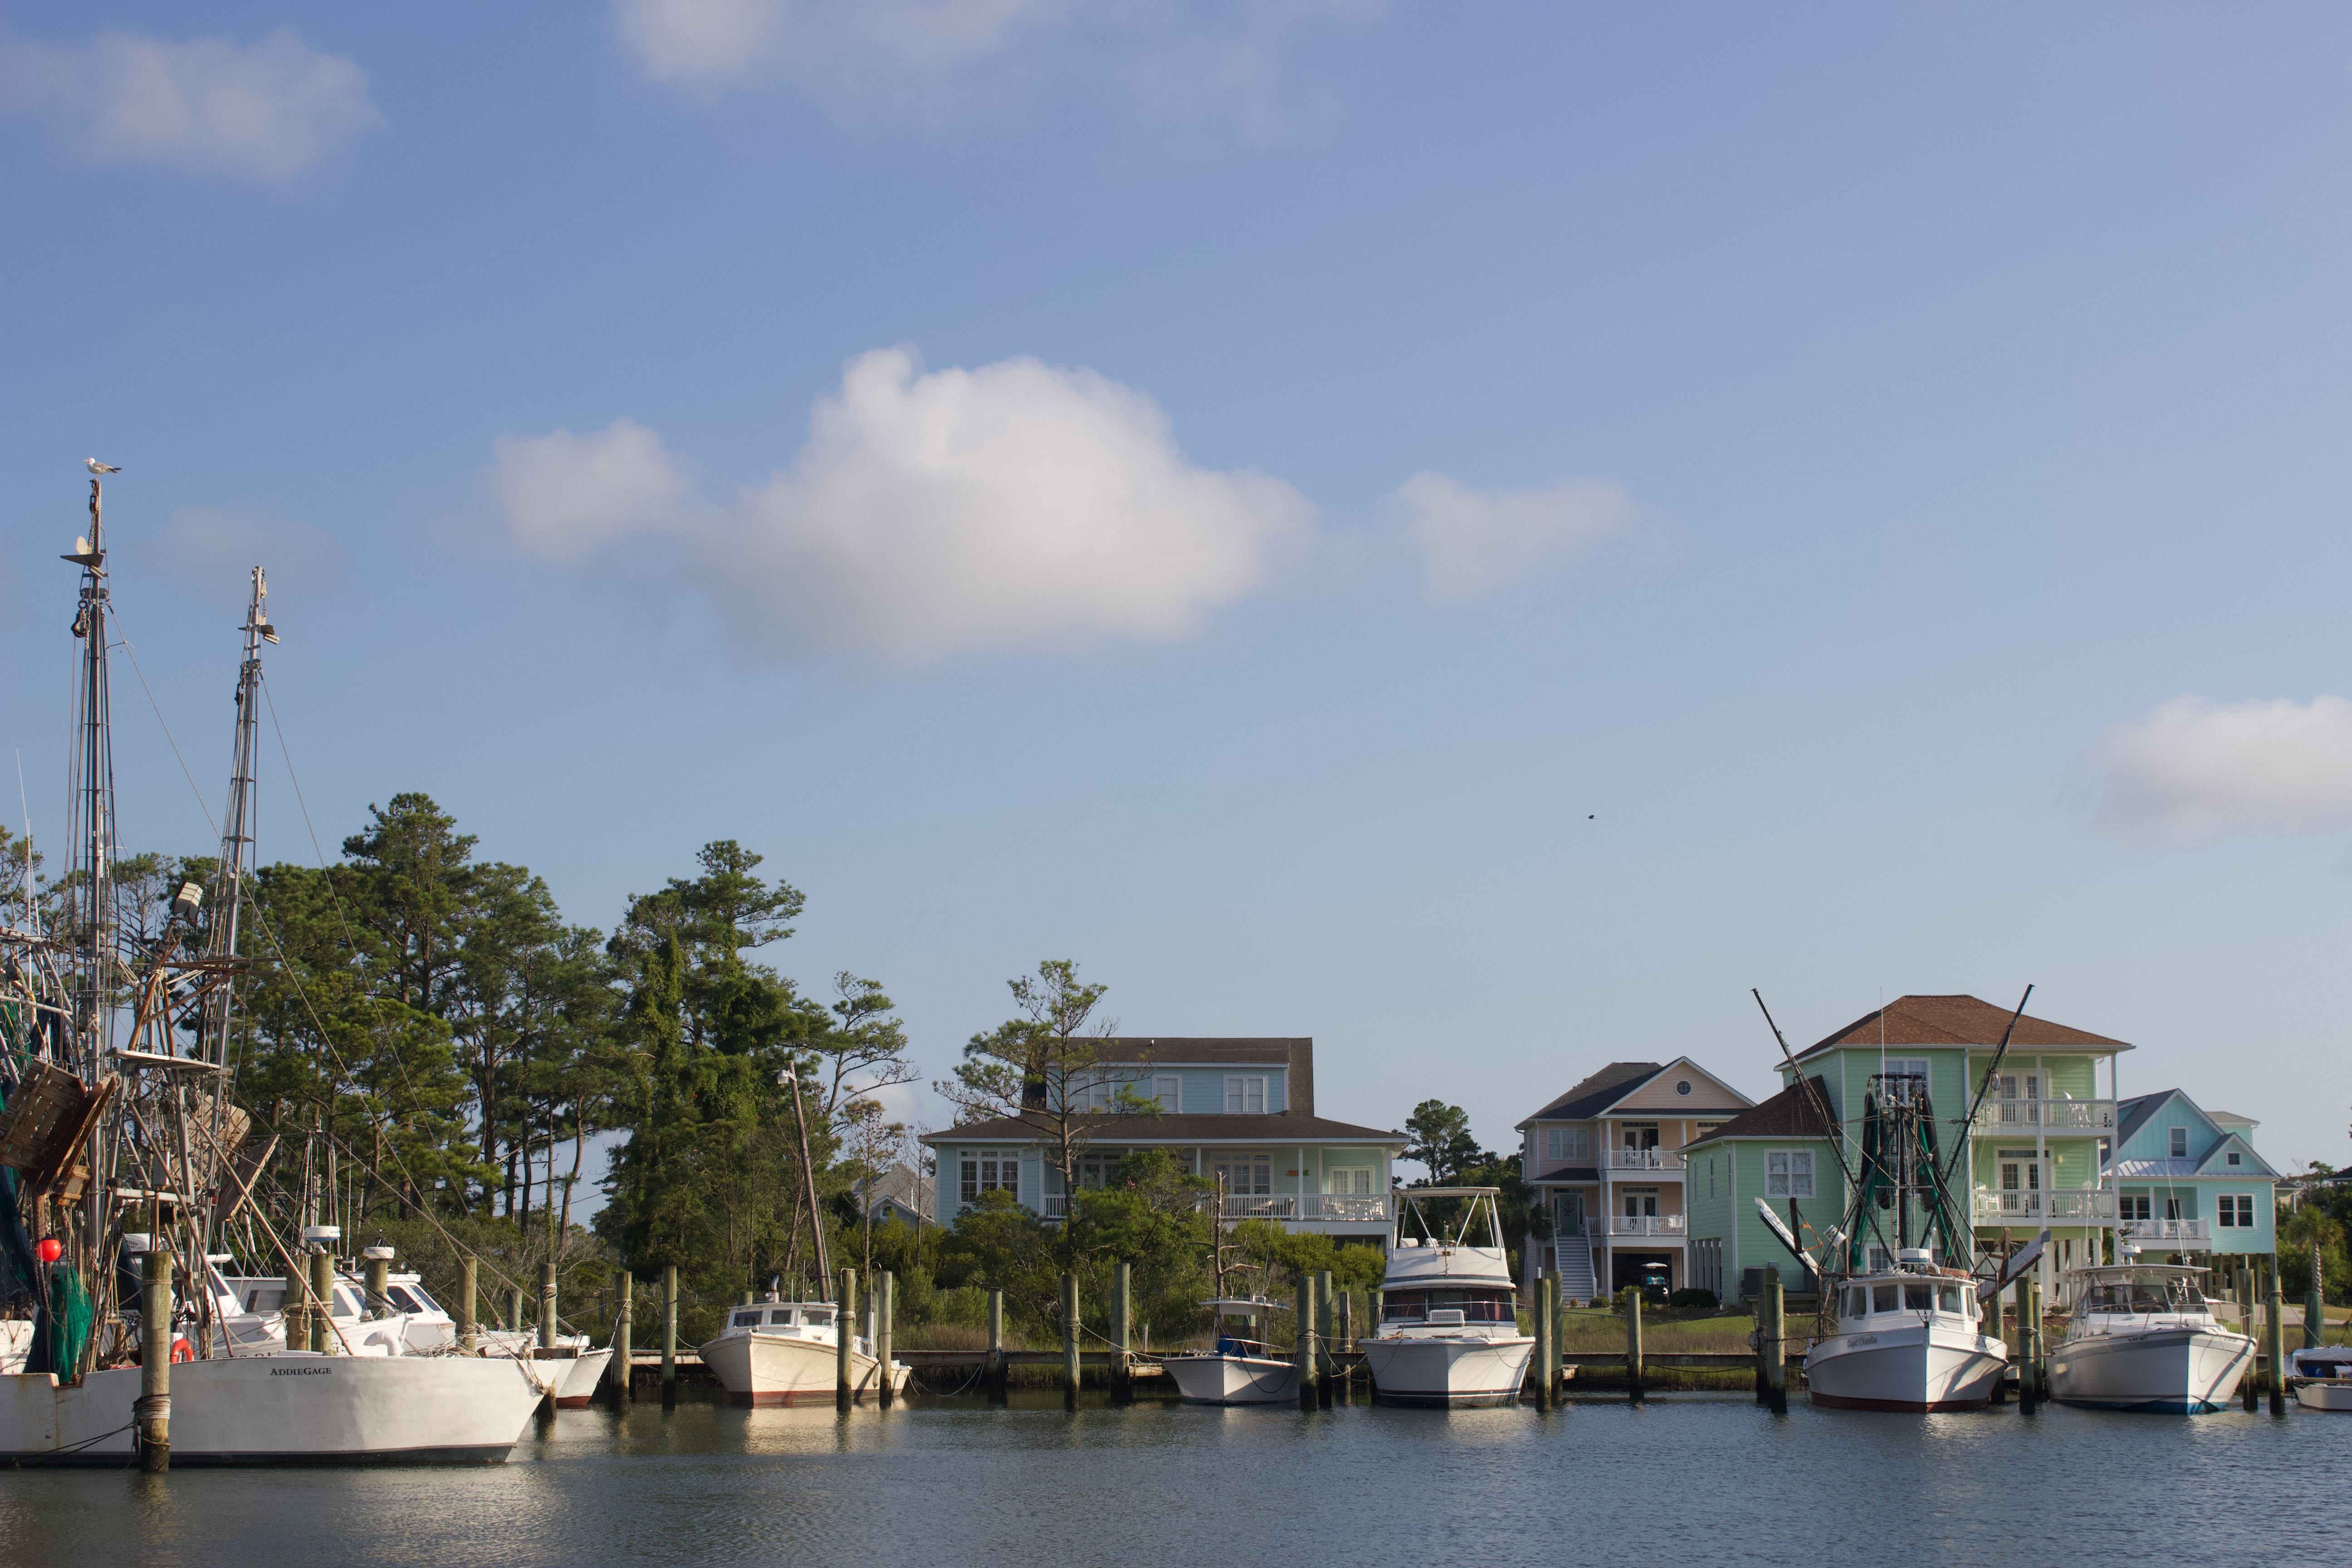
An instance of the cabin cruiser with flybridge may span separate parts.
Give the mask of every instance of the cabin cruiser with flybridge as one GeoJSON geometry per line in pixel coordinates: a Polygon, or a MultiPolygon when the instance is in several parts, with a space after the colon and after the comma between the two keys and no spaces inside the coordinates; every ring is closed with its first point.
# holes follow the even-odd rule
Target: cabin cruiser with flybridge
{"type": "MultiPolygon", "coordinates": [[[[764,1300],[731,1310],[719,1336],[698,1347],[701,1360],[719,1380],[735,1405],[761,1406],[830,1402],[836,1397],[838,1380],[838,1342],[835,1308],[829,1302],[785,1301],[772,1294],[764,1300]]],[[[855,1398],[877,1397],[880,1371],[867,1338],[852,1334],[850,1375],[855,1398]]],[[[888,1370],[892,1397],[903,1396],[911,1375],[910,1367],[893,1359],[888,1370]]]]}
{"type": "Polygon", "coordinates": [[[1503,1405],[1517,1403],[1536,1342],[1517,1330],[1517,1300],[1496,1213],[1497,1187],[1399,1189],[1399,1213],[1383,1284],[1384,1315],[1376,1331],[1358,1342],[1379,1403],[1442,1407],[1503,1405]],[[1433,1224],[1424,1207],[1449,1200],[1467,1202],[1456,1226],[1433,1224]],[[1484,1232],[1486,1243],[1474,1246],[1469,1237],[1484,1232]],[[1410,1224],[1423,1232],[1416,1237],[1403,1234],[1410,1224]]]}
{"type": "Polygon", "coordinates": [[[2072,1270],[2077,1300],[2065,1334],[2050,1357],[2050,1396],[2062,1403],[2093,1407],[2200,1415],[2222,1409],[2254,1361],[2252,1338],[2221,1326],[2199,1287],[2202,1267],[2128,1263],[2072,1270]]]}
{"type": "Polygon", "coordinates": [[[1216,1298],[1201,1303],[1218,1317],[1218,1332],[1213,1351],[1171,1353],[1160,1360],[1161,1370],[1174,1382],[1181,1402],[1229,1405],[1295,1403],[1297,1397],[1297,1367],[1295,1360],[1277,1356],[1266,1339],[1265,1321],[1276,1308],[1270,1300],[1262,1298],[1216,1298]],[[1226,1333],[1223,1321],[1230,1316],[1244,1319],[1244,1336],[1226,1333]]]}

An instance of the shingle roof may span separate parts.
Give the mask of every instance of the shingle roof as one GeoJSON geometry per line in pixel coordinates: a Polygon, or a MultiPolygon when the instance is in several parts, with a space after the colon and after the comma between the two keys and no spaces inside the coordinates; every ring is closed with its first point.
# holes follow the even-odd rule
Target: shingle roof
{"type": "Polygon", "coordinates": [[[1663,1071],[1664,1064],[1651,1062],[1612,1062],[1577,1084],[1554,1101],[1527,1120],[1530,1121],[1544,1119],[1578,1119],[1591,1116],[1663,1071]]]}
{"type": "Polygon", "coordinates": [[[1831,1139],[1838,1136],[1835,1129],[1822,1117],[1814,1095],[1825,1092],[1823,1079],[1817,1075],[1811,1079],[1816,1089],[1809,1093],[1801,1084],[1790,1086],[1686,1145],[1686,1149],[1727,1138],[1773,1138],[1831,1139]]]}
{"type": "MultiPolygon", "coordinates": [[[[1843,1027],[1800,1054],[1801,1058],[1836,1047],[1886,1044],[1893,1046],[1997,1046],[2009,1027],[2013,1011],[1966,994],[1905,995],[1843,1027]]],[[[2028,1016],[2017,1018],[2011,1047],[2102,1047],[2119,1049],[2129,1048],[2126,1043],[2028,1016]]]]}
{"type": "Polygon", "coordinates": [[[1593,1164],[1575,1165],[1559,1165],[1540,1172],[1535,1179],[1538,1183],[1564,1183],[1577,1184],[1596,1184],[1600,1179],[1599,1168],[1593,1164]]]}
{"type": "MultiPolygon", "coordinates": [[[[1091,1142],[1108,1146],[1177,1143],[1251,1143],[1276,1147],[1304,1142],[1376,1142],[1402,1148],[1409,1141],[1404,1133],[1297,1114],[1171,1114],[1090,1115],[1077,1119],[1091,1142]]],[[[962,1124],[922,1137],[923,1143],[1043,1142],[1045,1134],[1040,1126],[1008,1117],[962,1124]]]]}

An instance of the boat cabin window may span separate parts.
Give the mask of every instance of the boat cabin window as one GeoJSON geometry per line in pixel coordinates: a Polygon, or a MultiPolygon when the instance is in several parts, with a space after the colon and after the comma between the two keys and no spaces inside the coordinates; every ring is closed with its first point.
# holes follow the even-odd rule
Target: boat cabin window
{"type": "Polygon", "coordinates": [[[2205,1300],[2194,1284],[2186,1279],[2153,1277],[2127,1281],[2106,1281],[2093,1286],[2084,1295],[2082,1310],[2088,1312],[2138,1313],[2200,1310],[2205,1300]]]}
{"type": "Polygon", "coordinates": [[[404,1287],[396,1285],[387,1286],[387,1295],[392,1303],[403,1312],[421,1312],[426,1310],[416,1296],[404,1287]]]}
{"type": "Polygon", "coordinates": [[[794,1310],[789,1308],[771,1310],[768,1314],[768,1321],[771,1326],[786,1326],[793,1324],[796,1321],[794,1310]]]}
{"type": "Polygon", "coordinates": [[[812,1326],[823,1326],[831,1324],[834,1321],[834,1309],[829,1305],[818,1305],[813,1304],[803,1307],[803,1322],[812,1326]]]}
{"type": "Polygon", "coordinates": [[[1933,1286],[1923,1283],[1906,1283],[1903,1288],[1905,1310],[1916,1311],[1932,1310],[1933,1286]]]}
{"type": "Polygon", "coordinates": [[[361,1305],[356,1296],[347,1289],[338,1288],[333,1294],[333,1315],[356,1317],[362,1315],[361,1305]]]}
{"type": "Polygon", "coordinates": [[[280,1310],[284,1303],[285,1289],[281,1286],[275,1288],[257,1288],[251,1290],[247,1298],[246,1310],[256,1314],[265,1314],[280,1310]]]}
{"type": "Polygon", "coordinates": [[[1937,1288],[1937,1310],[1948,1314],[1959,1314],[1963,1312],[1959,1289],[1954,1285],[1944,1285],[1937,1288]]]}
{"type": "Polygon", "coordinates": [[[1434,1289],[1390,1291],[1386,1299],[1386,1313],[1391,1320],[1460,1322],[1516,1322],[1515,1300],[1512,1292],[1501,1289],[1434,1289]],[[1441,1312],[1460,1314],[1454,1317],[1439,1318],[1441,1312]]]}
{"type": "Polygon", "coordinates": [[[1853,1317],[1867,1316],[1869,1310],[1869,1291],[1867,1287],[1855,1286],[1848,1291],[1847,1315],[1853,1317]]]}
{"type": "Polygon", "coordinates": [[[1874,1296],[1873,1310],[1879,1312],[1891,1312],[1898,1310],[1898,1287],[1892,1284],[1883,1284],[1872,1288],[1874,1296]]]}
{"type": "Polygon", "coordinates": [[[732,1315],[731,1326],[739,1328],[755,1328],[761,1325],[761,1311],[754,1310],[737,1311],[732,1315]]]}

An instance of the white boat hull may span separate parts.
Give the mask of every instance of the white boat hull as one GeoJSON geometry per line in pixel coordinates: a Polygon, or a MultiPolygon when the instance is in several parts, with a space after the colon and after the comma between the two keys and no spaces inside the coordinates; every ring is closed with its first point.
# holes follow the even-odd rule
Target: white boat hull
{"type": "MultiPolygon", "coordinates": [[[[837,1390],[836,1346],[816,1340],[754,1332],[724,1335],[699,1347],[698,1354],[727,1391],[731,1404],[749,1406],[770,1406],[835,1402],[837,1390]]],[[[855,1399],[878,1398],[877,1363],[871,1356],[852,1351],[851,1377],[855,1399]]],[[[903,1396],[912,1372],[905,1364],[894,1363],[890,1370],[893,1397],[903,1396]]]]}
{"type": "MultiPolygon", "coordinates": [[[[549,1390],[548,1375],[518,1360],[456,1357],[360,1357],[280,1353],[185,1362],[172,1367],[170,1432],[173,1465],[494,1463],[504,1461],[549,1390]]],[[[133,1453],[131,1427],[143,1373],[134,1367],[90,1373],[79,1385],[60,1386],[51,1373],[0,1375],[0,1459],[121,1465],[133,1453]]]]}
{"type": "Polygon", "coordinates": [[[2329,1411],[2352,1411],[2352,1382],[2336,1381],[2324,1382],[2310,1381],[2295,1384],[2294,1391],[2297,1403],[2305,1408],[2329,1411]]]}
{"type": "Polygon", "coordinates": [[[1296,1403],[1297,1398],[1297,1370],[1295,1363],[1276,1359],[1224,1354],[1205,1353],[1163,1357],[1160,1367],[1175,1384],[1181,1402],[1231,1405],[1296,1403]]]}
{"type": "Polygon", "coordinates": [[[2254,1359],[2254,1345],[2251,1338],[2221,1330],[2183,1327],[2070,1338],[2060,1342],[2050,1361],[2051,1397],[2062,1403],[2083,1406],[2182,1414],[2211,1413],[2227,1404],[2254,1359]]]}
{"type": "Polygon", "coordinates": [[[1811,1404],[1832,1408],[1911,1412],[1975,1409],[1987,1405],[2009,1363],[2003,1343],[1956,1325],[1915,1322],[1839,1335],[1817,1344],[1805,1357],[1804,1373],[1811,1404]]]}
{"type": "Polygon", "coordinates": [[[583,1349],[573,1355],[556,1357],[536,1357],[543,1370],[561,1376],[555,1389],[555,1404],[562,1409],[588,1409],[614,1354],[611,1346],[594,1349],[583,1349]]]}
{"type": "Polygon", "coordinates": [[[1439,1407],[1472,1407],[1515,1405],[1520,1397],[1535,1341],[1528,1335],[1375,1335],[1358,1342],[1372,1381],[1376,1403],[1439,1407]]]}

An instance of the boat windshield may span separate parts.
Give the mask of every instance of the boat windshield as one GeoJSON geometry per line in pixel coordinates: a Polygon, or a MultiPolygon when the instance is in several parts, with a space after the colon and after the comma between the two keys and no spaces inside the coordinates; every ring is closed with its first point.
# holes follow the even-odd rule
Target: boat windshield
{"type": "Polygon", "coordinates": [[[2193,1282],[2183,1277],[2151,1276],[2119,1281],[2102,1281],[2092,1286],[2084,1295],[2081,1310],[2093,1313],[2142,1313],[2199,1311],[2205,1308],[2205,1300],[2193,1282]]]}
{"type": "Polygon", "coordinates": [[[757,1310],[737,1311],[732,1314],[730,1326],[737,1328],[755,1328],[760,1326],[762,1314],[757,1310]]]}
{"type": "Polygon", "coordinates": [[[1386,1315],[1390,1320],[1412,1321],[1516,1322],[1515,1293],[1507,1289],[1392,1290],[1386,1293],[1386,1315]],[[1460,1314],[1437,1319],[1436,1314],[1460,1314]]]}
{"type": "Polygon", "coordinates": [[[796,1322],[795,1310],[789,1308],[769,1310],[767,1322],[772,1326],[790,1326],[796,1322]]]}
{"type": "Polygon", "coordinates": [[[1861,1318],[1878,1313],[1911,1313],[1931,1311],[1958,1316],[1970,1316],[1969,1298],[1958,1280],[1924,1279],[1849,1286],[1843,1294],[1843,1315],[1847,1318],[1861,1318]]]}

